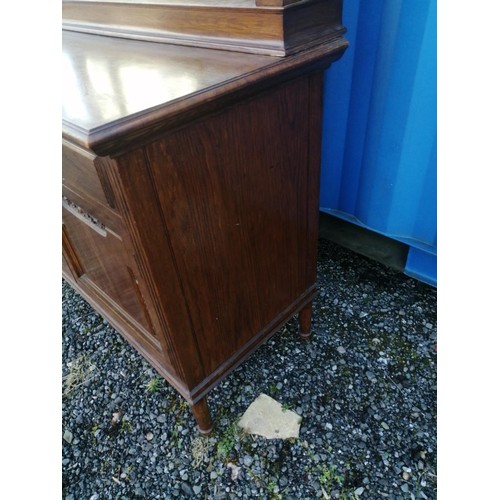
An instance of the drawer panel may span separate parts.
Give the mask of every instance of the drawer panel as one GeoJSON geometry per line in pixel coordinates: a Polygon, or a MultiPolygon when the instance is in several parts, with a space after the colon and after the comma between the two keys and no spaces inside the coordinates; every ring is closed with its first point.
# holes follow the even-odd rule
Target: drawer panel
{"type": "Polygon", "coordinates": [[[64,196],[82,208],[88,213],[100,220],[118,234],[122,234],[121,219],[116,209],[114,195],[106,171],[106,159],[97,157],[93,154],[66,141],[63,141],[62,152],[62,192],[64,196]]]}
{"type": "Polygon", "coordinates": [[[90,218],[86,214],[78,213],[77,209],[72,206],[63,205],[63,249],[66,265],[70,267],[73,278],[86,284],[88,288],[94,289],[96,293],[106,296],[111,305],[119,309],[139,324],[146,337],[159,349],[160,347],[155,334],[145,302],[138,285],[138,278],[129,264],[129,260],[122,241],[104,225],[90,218]]]}
{"type": "Polygon", "coordinates": [[[70,275],[74,274],[73,273],[73,271],[70,266],[64,254],[63,253],[62,260],[62,266],[63,274],[70,275]]]}

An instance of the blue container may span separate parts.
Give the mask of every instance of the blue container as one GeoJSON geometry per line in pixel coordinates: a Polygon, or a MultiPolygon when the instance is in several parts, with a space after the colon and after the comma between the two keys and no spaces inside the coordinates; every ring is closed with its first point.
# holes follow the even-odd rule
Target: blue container
{"type": "Polygon", "coordinates": [[[348,0],[344,2],[344,23],[348,29],[349,48],[341,60],[330,68],[325,75],[322,168],[320,210],[410,245],[405,273],[436,287],[437,222],[436,214],[436,0],[405,1],[401,0],[372,1],[348,0]]]}

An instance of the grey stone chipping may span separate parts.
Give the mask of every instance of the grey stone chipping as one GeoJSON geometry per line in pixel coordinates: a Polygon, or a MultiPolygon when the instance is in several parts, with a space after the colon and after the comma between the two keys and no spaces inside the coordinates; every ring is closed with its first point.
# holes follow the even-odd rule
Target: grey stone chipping
{"type": "Polygon", "coordinates": [[[62,498],[77,499],[260,498],[307,499],[324,498],[324,492],[333,498],[374,498],[436,498],[436,289],[324,240],[319,240],[318,293],[313,306],[313,336],[305,342],[297,336],[297,318],[292,318],[287,324],[207,396],[215,422],[215,432],[208,438],[199,436],[187,403],[76,293],[63,283],[63,377],[77,364],[82,368],[83,382],[68,390],[67,378],[63,381],[62,450],[62,498]],[[235,423],[260,393],[267,394],[294,411],[299,408],[302,419],[299,439],[273,440],[240,434],[235,423]],[[232,480],[229,462],[241,467],[236,480],[232,480]],[[154,377],[159,379],[154,390],[146,389],[154,377]]]}

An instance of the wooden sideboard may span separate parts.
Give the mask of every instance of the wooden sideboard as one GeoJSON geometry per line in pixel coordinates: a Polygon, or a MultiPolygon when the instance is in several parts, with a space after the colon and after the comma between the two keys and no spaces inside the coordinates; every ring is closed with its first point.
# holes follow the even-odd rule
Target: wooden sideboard
{"type": "Polygon", "coordinates": [[[134,346],[189,403],[201,433],[209,433],[213,425],[204,395],[295,314],[299,313],[300,333],[304,338],[310,334],[312,300],[316,290],[316,272],[323,71],[344,53],[348,43],[339,35],[285,57],[235,52],[68,31],[63,31],[63,277],[134,346]]]}

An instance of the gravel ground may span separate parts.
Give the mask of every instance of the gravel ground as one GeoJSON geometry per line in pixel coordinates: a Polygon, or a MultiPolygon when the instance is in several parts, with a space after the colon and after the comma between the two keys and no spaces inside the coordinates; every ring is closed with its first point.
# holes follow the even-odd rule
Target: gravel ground
{"type": "Polygon", "coordinates": [[[313,307],[313,337],[305,343],[297,337],[297,318],[293,318],[279,332],[207,396],[217,427],[210,438],[199,437],[187,403],[81,298],[63,283],[63,387],[62,446],[63,499],[201,498],[206,499],[259,498],[278,499],[353,498],[436,498],[436,290],[325,240],[320,240],[318,270],[319,293],[313,307]],[[235,423],[250,404],[263,391],[303,417],[299,439],[282,441],[239,434],[235,423]]]}

